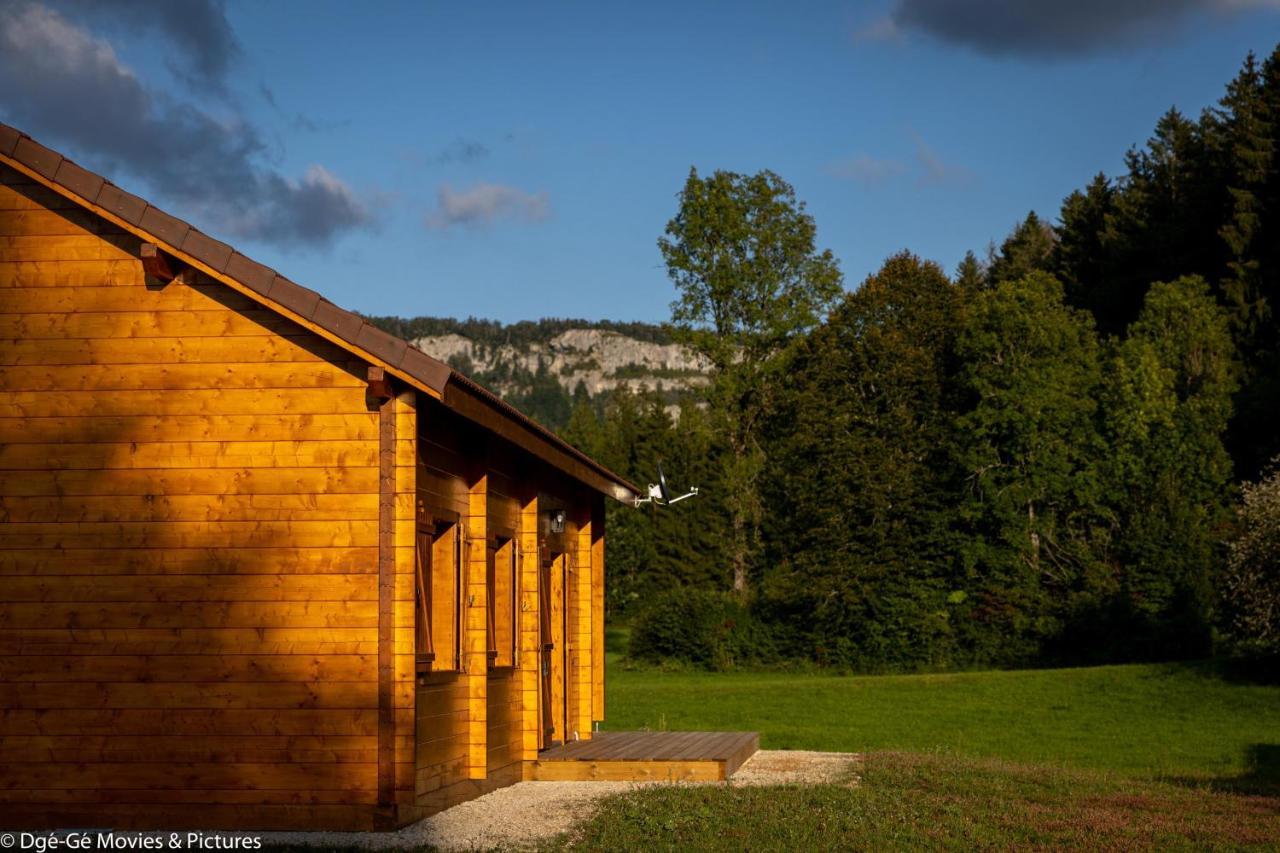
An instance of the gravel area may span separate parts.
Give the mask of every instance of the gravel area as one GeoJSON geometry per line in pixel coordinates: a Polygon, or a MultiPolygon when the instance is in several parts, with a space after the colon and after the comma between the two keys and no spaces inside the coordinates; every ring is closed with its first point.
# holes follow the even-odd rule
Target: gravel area
{"type": "Polygon", "coordinates": [[[842,783],[852,786],[858,784],[861,759],[860,754],[809,751],[763,750],[758,752],[740,767],[728,781],[730,785],[742,785],[763,786],[772,785],[842,783]]]}
{"type": "MultiPolygon", "coordinates": [[[[506,849],[531,845],[559,835],[590,815],[597,801],[614,794],[664,782],[520,782],[458,805],[392,833],[295,832],[262,834],[263,844],[391,850],[412,849],[428,845],[447,851],[506,849]]],[[[742,765],[726,784],[758,786],[841,782],[856,786],[861,756],[851,753],[770,750],[758,752],[742,765]]],[[[680,784],[725,784],[721,783],[675,783],[680,784]]]]}

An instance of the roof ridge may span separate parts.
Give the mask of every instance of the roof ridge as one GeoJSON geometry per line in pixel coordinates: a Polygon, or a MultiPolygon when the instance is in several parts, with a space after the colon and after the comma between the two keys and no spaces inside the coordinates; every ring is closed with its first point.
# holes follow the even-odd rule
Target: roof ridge
{"type": "Polygon", "coordinates": [[[165,245],[165,249],[194,260],[202,267],[255,293],[267,308],[281,308],[332,335],[339,344],[384,364],[403,377],[444,399],[446,389],[452,381],[533,434],[582,463],[616,485],[636,494],[639,489],[467,376],[408,341],[380,329],[358,313],[341,308],[321,294],[291,280],[184,221],[115,185],[112,181],[81,166],[14,127],[0,122],[0,156],[22,165],[97,212],[104,212],[165,245]]]}

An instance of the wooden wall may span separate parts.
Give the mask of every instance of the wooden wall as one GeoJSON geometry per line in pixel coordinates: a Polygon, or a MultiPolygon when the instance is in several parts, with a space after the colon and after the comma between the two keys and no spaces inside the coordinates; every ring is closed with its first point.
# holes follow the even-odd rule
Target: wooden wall
{"type": "Polygon", "coordinates": [[[367,395],[366,363],[204,275],[160,285],[142,274],[139,240],[0,164],[0,827],[115,826],[374,829],[400,824],[519,778],[539,746],[538,582],[541,553],[546,545],[568,555],[568,717],[559,730],[589,738],[592,720],[602,718],[602,499],[513,446],[412,391],[381,404],[367,395]],[[465,526],[463,671],[417,677],[415,655],[415,529],[423,506],[455,514],[465,526]],[[486,651],[485,539],[494,531],[511,531],[521,542],[518,666],[490,672],[486,651]],[[568,510],[565,534],[544,535],[545,509],[568,510]]]}
{"type": "MultiPolygon", "coordinates": [[[[212,280],[161,285],[143,278],[137,240],[0,165],[0,520],[0,824],[23,825],[370,826],[378,791],[379,724],[378,701],[378,416],[366,401],[363,364],[212,280]]],[[[409,708],[411,680],[393,683],[396,704],[409,708]]]]}

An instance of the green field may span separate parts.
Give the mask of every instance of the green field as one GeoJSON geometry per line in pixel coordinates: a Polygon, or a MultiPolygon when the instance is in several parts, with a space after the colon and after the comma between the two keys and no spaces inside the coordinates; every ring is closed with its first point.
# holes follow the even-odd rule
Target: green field
{"type": "Polygon", "coordinates": [[[1280,750],[1280,687],[1229,679],[1207,664],[1166,664],[924,675],[846,677],[776,673],[668,673],[612,667],[605,684],[608,729],[755,730],[762,734],[762,748],[867,752],[878,750],[925,752],[1112,771],[1145,777],[1176,775],[1217,778],[1253,771],[1263,755],[1280,750]]]}
{"type": "Polygon", "coordinates": [[[1280,686],[1233,675],[1217,664],[1173,664],[925,675],[846,677],[807,674],[663,672],[625,669],[614,656],[606,685],[609,728],[759,730],[763,748],[851,751],[866,755],[857,784],[751,789],[716,786],[650,788],[610,799],[594,817],[550,847],[621,850],[1065,849],[1280,849],[1280,686]]]}

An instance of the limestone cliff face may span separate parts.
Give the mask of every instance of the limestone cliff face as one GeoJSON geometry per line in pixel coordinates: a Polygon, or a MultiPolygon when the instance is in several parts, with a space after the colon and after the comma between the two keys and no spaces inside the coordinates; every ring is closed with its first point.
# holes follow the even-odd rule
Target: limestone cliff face
{"type": "Polygon", "coordinates": [[[566,330],[543,343],[531,343],[521,346],[479,344],[457,333],[418,338],[413,342],[422,350],[465,371],[488,376],[494,391],[504,395],[516,389],[501,386],[508,382],[514,386],[516,373],[535,374],[543,367],[571,394],[581,381],[592,396],[621,387],[676,391],[706,384],[709,367],[705,360],[676,344],[662,344],[638,340],[617,332],[586,328],[566,330]]]}

